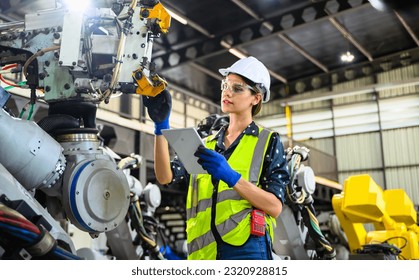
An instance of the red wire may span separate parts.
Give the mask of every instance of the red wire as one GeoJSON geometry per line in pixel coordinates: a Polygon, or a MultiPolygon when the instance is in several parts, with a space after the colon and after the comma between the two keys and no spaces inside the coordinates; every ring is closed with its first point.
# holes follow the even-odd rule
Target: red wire
{"type": "Polygon", "coordinates": [[[39,228],[29,221],[21,218],[15,217],[12,218],[6,217],[8,215],[3,215],[0,211],[0,222],[5,222],[5,223],[13,225],[23,229],[25,229],[37,234],[40,234],[41,232],[39,229],[39,228]]]}
{"type": "Polygon", "coordinates": [[[8,208],[4,209],[0,209],[0,216],[7,217],[5,218],[9,218],[22,222],[30,222],[27,218],[22,215],[14,210],[9,208],[10,210],[11,211],[7,211],[8,208]]]}
{"type": "Polygon", "coordinates": [[[28,230],[34,233],[39,235],[41,232],[38,227],[37,228],[34,224],[26,222],[22,222],[18,221],[8,218],[4,217],[0,217],[0,222],[5,222],[5,223],[19,227],[19,228],[28,230]]]}
{"type": "Polygon", "coordinates": [[[0,80],[4,83],[10,86],[16,87],[20,87],[18,85],[11,83],[3,78],[3,77],[0,73],[0,80]]]}
{"type": "Polygon", "coordinates": [[[13,64],[7,65],[2,68],[2,70],[6,70],[17,66],[17,63],[15,63],[13,64]]]}
{"type": "MultiPolygon", "coordinates": [[[[19,85],[12,83],[11,83],[5,79],[4,78],[1,73],[0,76],[0,80],[6,84],[10,86],[16,87],[20,87],[19,85]]],[[[13,64],[11,64],[3,67],[2,70],[7,70],[11,68],[15,67],[18,65],[15,63],[13,64]]]]}

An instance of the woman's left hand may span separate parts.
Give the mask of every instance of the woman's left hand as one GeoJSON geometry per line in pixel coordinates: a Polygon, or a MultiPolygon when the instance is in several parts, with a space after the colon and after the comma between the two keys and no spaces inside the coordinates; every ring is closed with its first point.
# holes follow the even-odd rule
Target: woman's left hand
{"type": "Polygon", "coordinates": [[[216,179],[224,181],[231,188],[235,186],[241,177],[241,175],[230,167],[227,161],[224,156],[220,154],[201,145],[197,150],[194,155],[199,158],[198,163],[211,175],[216,179]]]}

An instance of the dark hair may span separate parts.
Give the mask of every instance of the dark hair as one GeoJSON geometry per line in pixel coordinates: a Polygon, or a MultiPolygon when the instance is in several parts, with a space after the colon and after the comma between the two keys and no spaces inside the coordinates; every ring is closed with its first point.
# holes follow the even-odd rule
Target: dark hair
{"type": "MultiPolygon", "coordinates": [[[[256,95],[259,91],[257,90],[256,85],[254,82],[247,78],[241,75],[239,75],[245,82],[247,84],[252,87],[252,89],[251,91],[252,95],[256,95]]],[[[258,114],[260,112],[262,104],[263,94],[261,91],[262,97],[258,104],[254,105],[252,108],[252,116],[254,116],[258,114]]]]}

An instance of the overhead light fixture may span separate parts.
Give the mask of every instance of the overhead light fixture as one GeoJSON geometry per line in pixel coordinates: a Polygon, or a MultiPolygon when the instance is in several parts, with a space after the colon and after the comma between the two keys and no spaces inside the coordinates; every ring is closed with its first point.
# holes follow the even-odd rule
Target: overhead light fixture
{"type": "MultiPolygon", "coordinates": [[[[370,4],[376,9],[380,11],[386,11],[391,9],[386,2],[391,2],[391,1],[375,0],[369,0],[370,4]]],[[[397,2],[395,1],[393,1],[393,2],[397,2]]]]}
{"type": "Polygon", "coordinates": [[[168,12],[171,17],[179,22],[184,25],[187,25],[188,24],[188,20],[184,17],[181,15],[180,15],[177,13],[166,8],[165,8],[167,12],[168,12]]]}
{"type": "Polygon", "coordinates": [[[63,2],[64,6],[68,8],[70,11],[79,12],[83,12],[87,10],[90,6],[90,0],[63,0],[63,2]]]}
{"type": "Polygon", "coordinates": [[[351,62],[353,61],[355,57],[354,56],[351,52],[347,51],[347,52],[341,55],[341,60],[344,62],[351,62]]]}

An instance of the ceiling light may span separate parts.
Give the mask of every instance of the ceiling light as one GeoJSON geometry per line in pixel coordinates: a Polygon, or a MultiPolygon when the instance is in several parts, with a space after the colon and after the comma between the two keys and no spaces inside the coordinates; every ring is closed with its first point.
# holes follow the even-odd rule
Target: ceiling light
{"type": "Polygon", "coordinates": [[[378,0],[369,0],[370,4],[376,9],[380,11],[385,11],[389,9],[385,2],[389,2],[388,1],[378,0]]]}
{"type": "Polygon", "coordinates": [[[184,17],[175,12],[170,10],[166,8],[165,8],[167,12],[168,12],[171,17],[179,22],[184,25],[187,25],[188,24],[188,20],[184,17]]]}
{"type": "Polygon", "coordinates": [[[78,12],[83,12],[87,10],[87,9],[90,5],[90,0],[63,0],[63,4],[71,11],[78,12]]]}
{"type": "Polygon", "coordinates": [[[353,61],[355,57],[354,56],[351,52],[347,51],[347,52],[341,55],[341,60],[344,62],[351,62],[353,61]]]}

